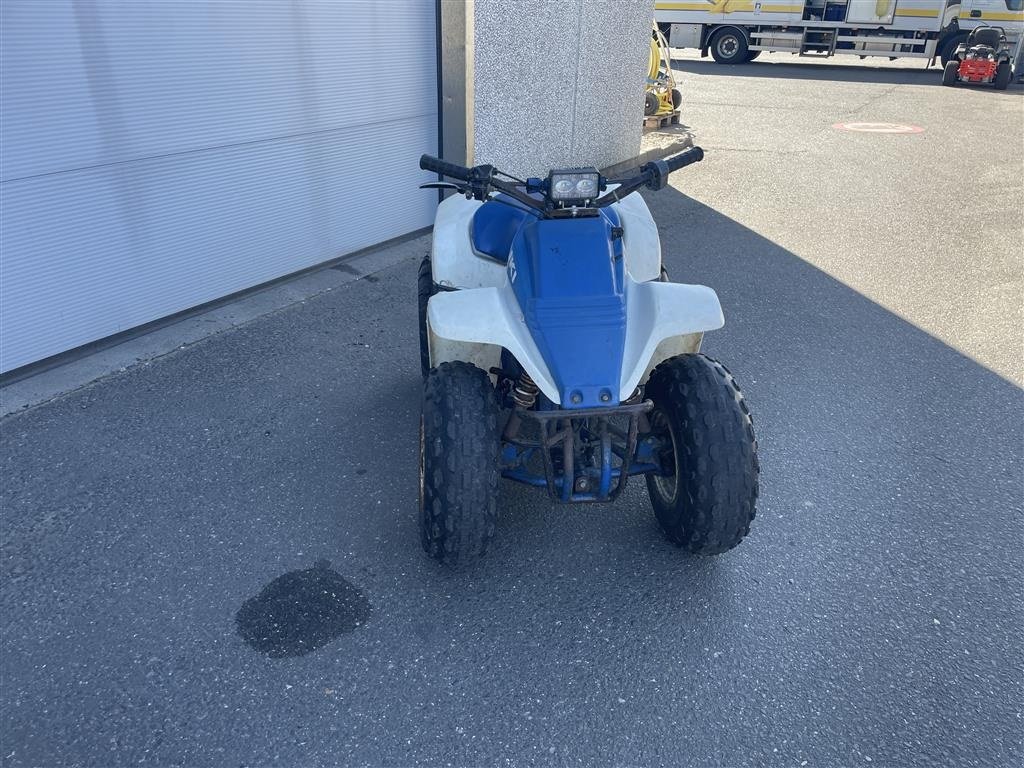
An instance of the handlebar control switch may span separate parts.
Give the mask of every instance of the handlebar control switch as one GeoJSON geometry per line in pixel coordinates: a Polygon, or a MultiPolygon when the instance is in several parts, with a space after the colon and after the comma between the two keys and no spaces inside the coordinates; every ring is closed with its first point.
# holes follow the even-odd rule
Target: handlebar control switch
{"type": "Polygon", "coordinates": [[[475,199],[482,201],[486,201],[490,189],[495,170],[493,165],[487,164],[471,167],[469,175],[469,187],[471,192],[470,196],[475,199]]]}
{"type": "Polygon", "coordinates": [[[663,160],[655,160],[644,165],[641,170],[648,174],[649,178],[646,184],[647,188],[654,190],[661,190],[667,185],[670,172],[669,164],[663,160]]]}

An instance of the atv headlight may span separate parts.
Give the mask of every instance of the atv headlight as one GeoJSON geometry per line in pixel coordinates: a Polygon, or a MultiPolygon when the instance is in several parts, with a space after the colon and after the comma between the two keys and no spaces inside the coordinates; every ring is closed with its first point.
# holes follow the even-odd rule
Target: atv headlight
{"type": "Polygon", "coordinates": [[[598,171],[592,168],[550,171],[548,188],[551,200],[561,203],[580,204],[597,197],[599,192],[600,177],[598,171]]]}

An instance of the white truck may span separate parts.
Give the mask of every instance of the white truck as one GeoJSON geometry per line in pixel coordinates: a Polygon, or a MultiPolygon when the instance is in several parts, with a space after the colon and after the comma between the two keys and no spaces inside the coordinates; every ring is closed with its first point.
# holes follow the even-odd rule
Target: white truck
{"type": "Polygon", "coordinates": [[[914,57],[932,61],[938,56],[944,64],[973,28],[984,25],[1002,27],[1011,45],[1022,36],[1024,25],[1024,0],[655,0],[655,19],[673,48],[699,48],[703,57],[709,54],[719,63],[736,64],[755,59],[761,51],[787,52],[803,56],[826,57],[838,54],[895,58],[914,57]]]}

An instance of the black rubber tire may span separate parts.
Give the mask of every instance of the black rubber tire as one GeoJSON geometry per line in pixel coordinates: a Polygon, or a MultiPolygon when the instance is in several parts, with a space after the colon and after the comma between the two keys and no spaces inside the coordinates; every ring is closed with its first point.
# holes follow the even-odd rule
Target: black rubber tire
{"type": "Polygon", "coordinates": [[[425,380],[420,431],[420,485],[419,502],[422,546],[429,556],[450,565],[468,565],[485,554],[495,528],[499,474],[500,437],[498,424],[499,406],[489,377],[484,371],[466,362],[446,362],[428,372],[425,380]]]}
{"type": "Polygon", "coordinates": [[[679,109],[681,105],[682,101],[682,96],[681,92],[677,89],[672,89],[671,97],[674,110],[675,109],[679,109]]]}
{"type": "Polygon", "coordinates": [[[709,46],[713,57],[718,64],[738,64],[747,62],[747,56],[749,52],[747,39],[740,31],[730,28],[726,28],[715,32],[710,41],[709,46]]]}
{"type": "Polygon", "coordinates": [[[999,61],[993,83],[996,90],[1007,90],[1011,77],[1011,71],[1010,62],[1006,59],[999,61]]]}
{"type": "Polygon", "coordinates": [[[425,378],[430,369],[429,347],[428,340],[426,320],[427,305],[430,298],[437,292],[433,280],[430,256],[426,255],[421,262],[418,275],[418,311],[421,372],[425,378]]]}
{"type": "Polygon", "coordinates": [[[675,356],[662,363],[652,373],[644,394],[656,404],[651,416],[652,428],[670,436],[672,449],[664,459],[675,465],[675,473],[670,479],[652,474],[646,476],[648,491],[658,522],[669,540],[695,554],[710,555],[723,553],[738,545],[747,534],[756,512],[756,502],[759,490],[759,463],[751,416],[736,382],[723,365],[701,354],[675,356]]]}
{"type": "Polygon", "coordinates": [[[748,52],[746,58],[748,62],[756,59],[763,52],[760,50],[753,50],[748,52]]]}
{"type": "Polygon", "coordinates": [[[942,84],[945,86],[956,86],[958,79],[959,61],[953,60],[946,64],[943,71],[942,84]]]}
{"type": "Polygon", "coordinates": [[[660,107],[660,101],[657,95],[651,91],[647,91],[645,95],[644,116],[650,116],[655,115],[658,111],[660,107]]]}
{"type": "Polygon", "coordinates": [[[960,61],[954,57],[955,52],[958,46],[967,39],[969,33],[963,32],[949,36],[938,44],[938,48],[940,64],[945,67],[949,61],[954,60],[960,61]]]}

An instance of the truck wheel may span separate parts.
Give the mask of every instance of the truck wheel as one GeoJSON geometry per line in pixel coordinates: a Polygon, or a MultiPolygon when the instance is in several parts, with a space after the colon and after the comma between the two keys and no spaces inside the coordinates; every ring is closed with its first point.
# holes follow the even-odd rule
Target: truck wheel
{"type": "Polygon", "coordinates": [[[954,55],[957,48],[960,44],[966,41],[968,33],[958,33],[951,36],[940,42],[938,47],[940,62],[944,68],[949,61],[954,60],[954,55]]]}
{"type": "Polygon", "coordinates": [[[429,347],[426,320],[427,305],[429,300],[436,292],[433,281],[430,255],[426,255],[421,262],[418,275],[418,295],[420,358],[422,376],[426,376],[430,369],[429,347]]]}
{"type": "Polygon", "coordinates": [[[760,50],[752,50],[747,52],[746,59],[748,62],[756,59],[763,52],[760,50]]]}
{"type": "Polygon", "coordinates": [[[1010,62],[1004,59],[998,63],[994,80],[994,87],[998,90],[1006,90],[1009,84],[1011,76],[1011,71],[1010,62]]]}
{"type": "Polygon", "coordinates": [[[716,32],[710,42],[711,53],[716,62],[724,64],[739,64],[747,61],[747,56],[749,52],[746,37],[738,30],[731,28],[725,28],[716,32]]]}
{"type": "Polygon", "coordinates": [[[945,86],[956,86],[958,79],[959,61],[954,60],[948,62],[945,66],[943,73],[942,84],[945,86]]]}
{"type": "Polygon", "coordinates": [[[425,380],[420,432],[419,501],[422,545],[429,556],[450,565],[467,564],[484,555],[494,532],[499,478],[498,465],[500,446],[498,421],[499,407],[488,374],[466,362],[447,362],[429,371],[425,380]]]}
{"type": "Polygon", "coordinates": [[[734,548],[747,534],[754,516],[759,482],[759,466],[752,420],[739,388],[730,373],[719,363],[703,355],[679,355],[662,363],[653,371],[646,388],[646,396],[655,402],[650,418],[653,432],[661,434],[666,444],[660,459],[670,473],[665,475],[650,474],[646,476],[648,492],[658,521],[669,540],[695,554],[708,555],[719,554],[734,548]]]}

